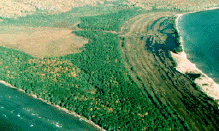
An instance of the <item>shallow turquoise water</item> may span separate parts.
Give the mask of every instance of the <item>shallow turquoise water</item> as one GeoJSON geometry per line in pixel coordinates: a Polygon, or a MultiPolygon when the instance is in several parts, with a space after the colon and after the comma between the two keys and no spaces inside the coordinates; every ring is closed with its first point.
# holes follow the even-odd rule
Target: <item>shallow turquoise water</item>
{"type": "Polygon", "coordinates": [[[98,131],[94,127],[70,115],[39,100],[34,99],[34,98],[27,95],[14,89],[7,87],[1,84],[0,85],[0,131],[98,131]]]}
{"type": "Polygon", "coordinates": [[[201,70],[210,77],[217,83],[219,83],[219,10],[217,9],[218,10],[213,10],[205,11],[194,13],[186,14],[180,17],[178,25],[179,29],[179,32],[182,37],[184,48],[189,60],[193,63],[201,70]]]}

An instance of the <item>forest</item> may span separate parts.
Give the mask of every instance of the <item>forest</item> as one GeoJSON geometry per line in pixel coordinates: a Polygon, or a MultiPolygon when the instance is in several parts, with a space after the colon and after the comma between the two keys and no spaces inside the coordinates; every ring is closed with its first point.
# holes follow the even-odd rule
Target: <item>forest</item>
{"type": "Polygon", "coordinates": [[[58,105],[85,117],[107,130],[131,130],[135,131],[146,130],[190,130],[186,122],[182,119],[176,118],[165,104],[157,102],[147,89],[147,85],[145,85],[145,91],[143,91],[131,76],[125,67],[119,48],[119,35],[105,32],[105,30],[118,31],[122,23],[127,19],[134,15],[142,11],[134,10],[119,11],[119,13],[111,13],[99,16],[92,16],[81,17],[82,22],[78,26],[86,30],[73,31],[76,35],[85,37],[89,39],[89,43],[84,46],[82,52],[78,54],[71,54],[59,57],[53,57],[37,58],[20,51],[0,46],[0,79],[6,81],[14,86],[22,89],[29,94],[34,94],[39,98],[41,98],[55,105],[58,105]]]}
{"type": "Polygon", "coordinates": [[[118,46],[118,36],[110,33],[104,33],[100,31],[75,31],[76,34],[90,39],[89,43],[84,47],[85,49],[79,54],[71,54],[61,57],[35,58],[22,52],[12,49],[4,47],[0,47],[0,68],[1,72],[0,79],[10,83],[14,86],[23,89],[28,93],[38,95],[36,96],[54,104],[61,106],[82,115],[91,120],[105,129],[110,130],[170,130],[186,130],[190,128],[172,115],[167,106],[158,103],[139,87],[129,74],[124,65],[118,46]]]}
{"type": "MultiPolygon", "coordinates": [[[[151,131],[163,131],[172,130],[176,131],[197,129],[214,129],[218,128],[217,124],[218,116],[218,107],[213,105],[210,97],[204,97],[201,95],[193,96],[194,92],[189,92],[186,87],[182,89],[190,97],[179,96],[180,99],[184,99],[186,105],[185,110],[181,108],[183,105],[177,106],[173,106],[169,101],[163,102],[163,94],[156,91],[155,88],[151,91],[148,85],[143,82],[144,78],[138,74],[136,78],[130,73],[137,72],[137,68],[133,66],[128,69],[122,56],[122,51],[120,47],[125,48],[129,46],[127,42],[131,36],[119,36],[120,28],[123,24],[127,26],[138,25],[142,25],[140,22],[130,19],[137,15],[148,12],[152,14],[156,12],[161,13],[169,12],[185,13],[189,11],[193,11],[204,10],[208,8],[218,6],[218,0],[193,1],[187,0],[183,2],[163,0],[158,1],[150,0],[141,1],[137,0],[94,0],[99,1],[97,5],[88,5],[81,7],[71,7],[72,9],[66,12],[60,12],[50,13],[50,9],[57,9],[53,8],[48,8],[48,5],[56,4],[55,7],[69,8],[71,2],[64,1],[59,3],[51,0],[53,2],[44,5],[33,0],[23,4],[28,5],[33,4],[36,11],[25,16],[21,17],[9,18],[0,16],[0,22],[1,26],[23,27],[41,27],[64,28],[71,29],[73,34],[88,38],[89,42],[80,48],[81,52],[76,54],[70,54],[63,56],[38,58],[21,51],[6,47],[0,45],[0,79],[20,89],[31,95],[35,95],[53,105],[58,105],[90,120],[104,129],[111,131],[142,131],[146,130],[151,131]],[[190,127],[190,122],[201,126],[197,128],[190,127]],[[183,118],[190,117],[192,118],[195,113],[194,119],[190,119],[186,122],[183,118]],[[45,6],[45,10],[42,10],[35,5],[45,6]],[[179,115],[179,113],[184,114],[184,111],[190,115],[179,115]],[[128,23],[124,24],[129,18],[131,24],[128,23]],[[195,118],[204,119],[200,121],[195,118]],[[213,125],[209,124],[212,120],[213,125]]],[[[173,16],[169,22],[173,25],[174,39],[176,46],[171,51],[178,53],[183,50],[180,40],[180,35],[177,31],[175,22],[176,16],[173,16]]],[[[14,14],[18,11],[22,13],[21,6],[19,7],[12,5],[17,8],[0,8],[3,14],[9,14],[8,10],[14,14]]],[[[193,80],[202,74],[185,73],[184,75],[191,80],[193,80]]],[[[137,39],[144,40],[143,34],[134,32],[137,39]]],[[[80,5],[81,1],[74,1],[72,5],[80,5]]],[[[193,83],[195,89],[200,90],[197,84],[193,83]]],[[[145,21],[153,20],[153,17],[148,17],[145,21]]],[[[173,60],[173,66],[176,67],[177,63],[173,60]]],[[[128,27],[123,29],[130,31],[128,27]]],[[[23,3],[19,0],[16,0],[16,2],[23,3]]],[[[3,1],[0,5],[5,6],[3,1]]],[[[170,99],[175,99],[171,95],[170,99]]],[[[28,13],[23,9],[24,13],[28,13]]],[[[174,80],[173,83],[178,83],[174,80]]]]}
{"type": "Polygon", "coordinates": [[[81,17],[81,21],[83,21],[77,26],[80,28],[82,28],[88,30],[105,30],[118,31],[120,26],[124,23],[123,22],[132,16],[137,15],[137,14],[145,12],[146,11],[140,10],[138,9],[140,8],[132,8],[134,9],[126,10],[122,10],[115,13],[111,13],[98,16],[89,16],[81,17]]]}

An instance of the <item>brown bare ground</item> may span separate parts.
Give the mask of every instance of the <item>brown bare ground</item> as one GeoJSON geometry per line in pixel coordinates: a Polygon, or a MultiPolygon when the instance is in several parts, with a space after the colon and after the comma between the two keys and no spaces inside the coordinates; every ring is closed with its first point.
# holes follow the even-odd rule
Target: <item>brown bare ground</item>
{"type": "Polygon", "coordinates": [[[130,72],[132,76],[143,89],[147,94],[147,89],[155,97],[158,102],[162,103],[161,100],[168,105],[175,117],[179,117],[178,114],[185,119],[188,124],[192,130],[219,130],[219,125],[217,125],[218,117],[218,105],[213,101],[207,97],[207,95],[197,90],[192,86],[193,82],[188,78],[174,69],[171,57],[169,51],[175,47],[174,39],[174,35],[170,27],[170,23],[168,21],[170,16],[177,14],[177,12],[149,12],[151,13],[142,14],[131,18],[124,23],[121,28],[120,33],[120,47],[126,67],[130,72]],[[124,41],[122,37],[126,38],[124,41]]]}
{"type": "MultiPolygon", "coordinates": [[[[1,0],[0,5],[0,16],[3,17],[10,17],[8,18],[15,17],[26,16],[26,15],[35,13],[37,8],[38,9],[39,9],[46,12],[51,14],[65,12],[69,11],[73,8],[87,6],[98,6],[98,4],[104,4],[105,0],[9,0],[1,0]]],[[[124,0],[121,4],[132,6],[140,7],[146,10],[150,10],[154,8],[159,9],[169,9],[173,10],[175,9],[187,11],[195,11],[202,10],[205,8],[214,7],[218,6],[218,0],[167,0],[124,0]]],[[[105,4],[105,6],[110,6],[113,4],[105,4]]],[[[111,1],[119,1],[117,0],[107,0],[108,2],[111,1]]]]}
{"type": "Polygon", "coordinates": [[[68,54],[76,53],[80,53],[82,51],[78,49],[84,45],[84,44],[88,43],[88,39],[86,39],[82,37],[77,36],[71,32],[73,31],[71,30],[66,28],[62,28],[40,27],[20,27],[2,26],[1,25],[0,30],[4,30],[0,33],[0,45],[3,46],[16,49],[24,52],[36,57],[40,57],[55,56],[60,56],[68,54]]]}
{"type": "Polygon", "coordinates": [[[204,8],[214,7],[218,6],[218,0],[182,0],[184,1],[180,0],[127,0],[127,4],[129,5],[133,5],[137,7],[140,7],[147,10],[150,10],[154,8],[159,9],[177,9],[185,11],[191,11],[195,10],[196,11],[206,9],[204,8]]]}

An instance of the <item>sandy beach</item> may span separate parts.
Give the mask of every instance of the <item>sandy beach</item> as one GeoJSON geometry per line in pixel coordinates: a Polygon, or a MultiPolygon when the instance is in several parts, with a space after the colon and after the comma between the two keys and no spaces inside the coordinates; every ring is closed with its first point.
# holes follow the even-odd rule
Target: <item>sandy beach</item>
{"type": "MultiPolygon", "coordinates": [[[[217,109],[217,104],[212,100],[208,100],[208,96],[214,98],[219,103],[219,85],[206,75],[187,59],[187,55],[184,51],[175,55],[172,51],[170,57],[169,52],[171,49],[167,48],[175,44],[174,39],[170,38],[168,34],[175,34],[171,29],[167,29],[167,25],[169,25],[169,18],[177,14],[176,24],[181,15],[182,11],[151,11],[151,12],[134,16],[123,23],[119,32],[115,32],[125,39],[119,41],[121,53],[126,67],[133,79],[140,87],[144,92],[148,91],[155,100],[152,100],[161,103],[162,103],[168,107],[173,115],[178,120],[182,120],[188,123],[192,130],[210,130],[217,129],[217,120],[215,116],[214,107],[217,109]],[[206,95],[193,87],[193,83],[189,78],[185,77],[184,73],[200,73],[202,74],[200,78],[194,79],[197,84],[206,95]],[[171,56],[177,63],[176,71],[173,67],[171,56]],[[126,43],[123,48],[122,43],[126,43]]],[[[42,5],[38,4],[31,4],[32,0],[26,6],[33,6],[32,10],[28,10],[26,14],[20,14],[20,12],[9,15],[4,12],[0,14],[3,17],[13,18],[14,17],[24,16],[35,12],[35,7],[39,8],[52,14],[55,13],[68,11],[73,7],[78,7],[83,5],[62,4],[64,6],[56,7],[51,7],[52,3],[42,5]],[[67,11],[65,7],[69,7],[67,11]]],[[[106,131],[98,125],[84,117],[57,105],[53,105],[49,102],[37,97],[35,94],[28,94],[38,100],[40,100],[79,119],[94,126],[99,130],[106,131]]],[[[62,33],[67,37],[60,38],[63,44],[63,41],[67,43],[74,38],[78,41],[83,41],[82,46],[87,43],[87,39],[81,39],[76,36],[69,35],[69,29],[62,33]]],[[[0,81],[0,83],[25,93],[25,91],[17,88],[4,81],[0,81]]],[[[90,5],[95,5],[97,0],[91,0],[90,5]]],[[[54,29],[47,29],[51,32],[54,32],[54,29]]],[[[39,43],[38,47],[40,45],[38,38],[35,43],[39,43]]],[[[48,43],[53,40],[48,39],[48,43]]],[[[55,32],[52,34],[58,36],[55,32]]],[[[177,6],[178,2],[174,2],[177,6]]],[[[208,10],[217,8],[209,8],[208,10]]],[[[37,32],[37,34],[41,34],[41,32],[37,32]]],[[[66,48],[61,48],[65,51],[66,48]]],[[[59,47],[57,43],[56,48],[59,47]]],[[[38,45],[34,44],[33,47],[38,45]]],[[[137,6],[142,4],[136,4],[137,6]]],[[[62,50],[57,52],[63,52],[62,50]]],[[[151,5],[146,5],[151,7],[151,5]]]]}
{"type": "MultiPolygon", "coordinates": [[[[218,109],[218,104],[211,99],[209,99],[208,95],[195,87],[193,81],[185,75],[174,69],[175,63],[174,65],[173,59],[170,52],[176,47],[175,41],[177,37],[172,29],[171,20],[169,20],[172,16],[184,13],[185,12],[165,12],[152,12],[138,15],[128,20],[122,25],[120,35],[122,37],[125,37],[125,40],[121,37],[120,44],[120,48],[125,64],[126,68],[130,73],[135,81],[140,85],[143,91],[146,87],[154,97],[159,96],[156,100],[163,103],[167,104],[170,109],[174,114],[177,112],[180,115],[173,115],[176,117],[182,116],[184,120],[188,123],[192,130],[211,130],[215,129],[214,122],[215,124],[215,120],[208,117],[206,117],[210,115],[210,108],[214,107],[214,108],[218,109]],[[206,123],[207,120],[210,123],[206,123]]],[[[185,58],[186,54],[181,54],[181,57],[185,58]]],[[[181,59],[177,58],[179,64],[180,61],[184,63],[181,59]]],[[[211,115],[216,117],[213,111],[211,115]]],[[[192,67],[193,69],[195,65],[193,63],[192,67]]]]}
{"type": "MultiPolygon", "coordinates": [[[[187,56],[185,52],[184,53],[184,48],[183,48],[183,52],[176,54],[172,52],[171,53],[171,54],[173,58],[177,63],[177,65],[176,69],[180,72],[184,74],[187,73],[192,73],[199,74],[197,73],[203,74],[200,77],[195,79],[194,81],[200,88],[200,89],[210,97],[211,97],[215,100],[216,100],[219,105],[219,84],[215,83],[213,79],[210,78],[200,70],[196,67],[196,65],[190,62],[187,58],[187,56]]],[[[186,14],[188,13],[185,13],[177,15],[176,24],[177,31],[179,32],[178,23],[178,21],[182,15],[186,14]]],[[[180,38],[180,42],[182,46],[183,47],[183,41],[181,36],[180,38]]],[[[213,8],[205,9],[208,10],[219,9],[217,8],[219,7],[215,7],[213,8]]],[[[199,12],[201,11],[196,11],[194,12],[190,12],[193,13],[199,12]]]]}

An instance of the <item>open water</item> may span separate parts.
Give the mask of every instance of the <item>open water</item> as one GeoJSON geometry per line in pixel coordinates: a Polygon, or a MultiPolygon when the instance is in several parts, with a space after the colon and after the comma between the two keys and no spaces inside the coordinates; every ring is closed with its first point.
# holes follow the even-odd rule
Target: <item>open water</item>
{"type": "Polygon", "coordinates": [[[178,22],[179,32],[182,38],[183,42],[184,50],[189,60],[196,65],[196,67],[200,69],[204,73],[208,75],[208,77],[212,78],[216,83],[219,83],[219,9],[214,9],[216,10],[209,10],[200,12],[185,14],[180,17],[178,22]]]}
{"type": "Polygon", "coordinates": [[[41,101],[33,98],[24,93],[23,93],[12,88],[7,87],[1,84],[0,85],[0,131],[98,131],[96,128],[68,114],[41,101]]]}

